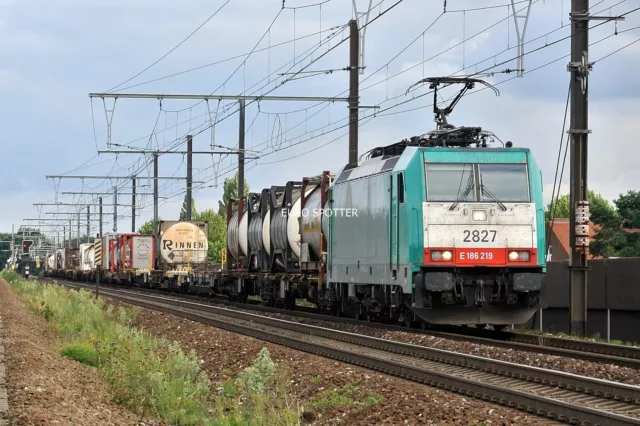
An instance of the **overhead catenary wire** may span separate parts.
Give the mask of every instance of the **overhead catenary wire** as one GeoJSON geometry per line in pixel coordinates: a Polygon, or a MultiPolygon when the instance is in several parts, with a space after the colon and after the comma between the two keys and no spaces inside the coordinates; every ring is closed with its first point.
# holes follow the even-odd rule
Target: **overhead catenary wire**
{"type": "MultiPolygon", "coordinates": [[[[556,197],[556,185],[560,163],[561,154],[565,138],[565,131],[569,105],[571,90],[571,83],[569,83],[562,128],[558,152],[558,155],[554,180],[552,192],[550,218],[550,223],[548,236],[553,229],[555,221],[555,215],[559,196],[567,153],[567,149],[565,148],[565,153],[562,165],[562,170],[560,174],[560,180],[558,184],[558,194],[556,197]]],[[[545,252],[545,256],[548,255],[550,243],[550,238],[547,238],[545,252]]],[[[569,143],[569,136],[566,137],[566,145],[568,149],[569,143]]]]}
{"type": "Polygon", "coordinates": [[[219,8],[208,17],[194,30],[186,37],[175,46],[162,56],[144,69],[128,79],[114,87],[106,91],[107,93],[113,91],[119,87],[138,77],[139,76],[157,64],[177,49],[188,40],[203,27],[221,11],[231,0],[226,0],[219,8]]]}
{"type": "MultiPolygon", "coordinates": [[[[395,108],[395,107],[396,106],[392,107],[395,108]]],[[[631,44],[633,44],[632,42],[631,44]]],[[[602,59],[604,59],[603,57],[602,59]]],[[[620,48],[620,50],[621,50],[621,49],[620,48]]],[[[608,57],[608,56],[607,55],[607,57],[608,57]]],[[[605,56],[605,58],[606,58],[606,57],[605,56]]]]}
{"type": "MultiPolygon", "coordinates": [[[[565,55],[561,57],[548,62],[544,64],[529,71],[527,72],[532,72],[547,66],[567,56],[568,55],[565,55]]],[[[594,45],[606,39],[610,38],[613,35],[611,35],[604,38],[593,43],[591,44],[594,45]]],[[[503,81],[496,84],[501,84],[512,80],[516,78],[516,77],[503,81]]],[[[397,104],[386,109],[387,110],[393,109],[394,108],[398,106],[397,104]]],[[[481,89],[479,90],[470,94],[481,92],[480,91],[485,89],[481,89]]],[[[304,153],[294,157],[292,158],[296,158],[302,155],[304,155],[304,153]]],[[[624,31],[629,31],[634,29],[636,28],[631,28],[633,29],[626,30],[624,31]]],[[[280,150],[277,150],[272,153],[278,152],[280,150]]],[[[316,139],[314,138],[310,138],[309,140],[316,139]]],[[[223,172],[222,175],[226,174],[227,173],[223,172]]],[[[339,137],[335,139],[334,140],[334,141],[338,139],[339,139],[339,137]]],[[[289,148],[291,146],[284,148],[283,149],[289,148]]],[[[328,143],[327,144],[334,142],[332,141],[328,143]]],[[[294,146],[299,144],[294,144],[296,145],[291,145],[294,146]]],[[[425,107],[421,107],[419,109],[423,108],[425,107]]],[[[365,119],[367,118],[369,117],[365,117],[365,119]]],[[[281,161],[285,161],[287,160],[283,160],[281,161]]],[[[326,146],[326,143],[325,145],[322,146],[326,146]]],[[[367,122],[371,120],[366,121],[367,122]]],[[[220,173],[219,176],[221,176],[220,173]]],[[[265,154],[268,155],[270,154],[265,154]]]]}
{"type": "MultiPolygon", "coordinates": [[[[285,159],[283,159],[268,163],[269,164],[280,162],[287,161],[291,159],[299,157],[315,151],[321,147],[318,147],[311,150],[301,154],[285,159]]],[[[564,55],[563,57],[547,62],[529,71],[529,73],[534,72],[545,67],[550,65],[565,57],[564,55]]],[[[370,114],[369,116],[363,118],[363,123],[361,123],[361,126],[369,122],[374,116],[374,114],[370,114]]],[[[342,137],[348,133],[344,133],[344,134],[328,142],[321,146],[322,147],[326,146],[338,140],[342,137]]],[[[515,77],[496,83],[495,85],[503,84],[519,77],[515,77]]],[[[599,43],[611,37],[609,36],[592,43],[592,45],[599,43]]],[[[469,95],[481,92],[487,88],[482,88],[474,92],[471,92],[469,95]]],[[[223,174],[227,174],[236,169],[231,169],[223,174]]],[[[269,155],[274,153],[266,153],[265,157],[269,155]]],[[[616,53],[620,51],[621,49],[617,49],[616,53]]],[[[389,109],[394,108],[392,105],[389,109]]],[[[266,163],[260,163],[263,164],[268,164],[266,163]]],[[[611,55],[606,56],[610,57],[611,55]]]]}

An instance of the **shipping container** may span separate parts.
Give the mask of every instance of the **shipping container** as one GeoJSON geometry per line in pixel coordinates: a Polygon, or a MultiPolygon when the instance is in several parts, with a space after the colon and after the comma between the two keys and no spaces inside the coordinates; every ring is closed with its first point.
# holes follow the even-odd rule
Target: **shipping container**
{"type": "Polygon", "coordinates": [[[80,245],[80,270],[85,271],[89,271],[93,270],[95,266],[94,263],[94,251],[92,243],[84,243],[80,245]]]}
{"type": "Polygon", "coordinates": [[[69,270],[78,270],[80,265],[80,248],[66,248],[65,251],[64,261],[65,265],[64,269],[69,270]]]}
{"type": "Polygon", "coordinates": [[[112,254],[110,250],[110,242],[117,239],[121,234],[117,233],[104,233],[102,240],[102,264],[96,266],[101,266],[103,270],[111,270],[112,266],[111,264],[113,258],[112,254]]]}
{"type": "Polygon", "coordinates": [[[122,270],[128,270],[145,269],[150,270],[154,268],[155,258],[155,238],[153,235],[137,234],[125,234],[120,237],[118,242],[119,262],[119,268],[122,270]]]}
{"type": "Polygon", "coordinates": [[[184,266],[193,266],[205,263],[207,259],[208,249],[208,224],[204,221],[158,221],[157,236],[159,243],[159,261],[167,267],[172,268],[184,266]]]}

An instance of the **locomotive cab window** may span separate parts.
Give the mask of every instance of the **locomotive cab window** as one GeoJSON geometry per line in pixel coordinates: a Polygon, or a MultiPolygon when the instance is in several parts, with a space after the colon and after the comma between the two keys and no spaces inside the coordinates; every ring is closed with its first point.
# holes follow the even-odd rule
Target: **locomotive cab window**
{"type": "Polygon", "coordinates": [[[399,203],[404,203],[404,184],[403,173],[399,173],[397,176],[397,181],[398,199],[399,203]]]}
{"type": "Polygon", "coordinates": [[[453,202],[457,200],[464,202],[476,201],[475,180],[474,168],[472,164],[456,163],[426,163],[426,170],[427,201],[440,202],[453,202]]]}
{"type": "Polygon", "coordinates": [[[504,202],[530,202],[529,183],[526,164],[479,164],[480,196],[481,201],[485,201],[498,200],[504,202]]]}

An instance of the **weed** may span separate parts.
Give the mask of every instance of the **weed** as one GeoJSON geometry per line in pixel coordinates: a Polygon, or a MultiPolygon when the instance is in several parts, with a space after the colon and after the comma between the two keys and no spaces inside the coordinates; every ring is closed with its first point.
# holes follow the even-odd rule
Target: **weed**
{"type": "MultiPolygon", "coordinates": [[[[253,364],[240,372],[235,379],[229,379],[219,385],[217,394],[211,394],[212,385],[205,373],[200,370],[200,363],[194,351],[185,354],[177,343],[154,337],[148,333],[129,326],[137,311],[121,307],[117,309],[85,291],[69,291],[55,285],[17,280],[12,286],[33,311],[48,319],[49,323],[62,337],[64,344],[60,351],[62,355],[86,364],[96,366],[102,378],[109,388],[113,400],[142,416],[153,415],[169,424],[192,425],[263,425],[284,426],[299,424],[299,410],[290,388],[290,376],[286,369],[273,363],[267,348],[262,348],[253,364]]],[[[236,376],[228,369],[225,373],[228,377],[236,376]]]]}
{"type": "Polygon", "coordinates": [[[12,270],[3,270],[1,271],[0,272],[0,277],[7,281],[7,282],[12,283],[19,281],[21,279],[19,274],[16,271],[12,270]]]}
{"type": "Polygon", "coordinates": [[[335,408],[354,407],[364,408],[379,403],[382,397],[380,395],[371,393],[363,390],[355,384],[348,384],[340,388],[324,391],[310,400],[307,404],[307,406],[319,412],[323,412],[329,409],[335,408]]]}
{"type": "Polygon", "coordinates": [[[322,375],[316,375],[314,376],[313,376],[309,379],[311,383],[316,384],[317,384],[321,383],[323,378],[322,375]]]}
{"type": "Polygon", "coordinates": [[[252,365],[244,369],[235,380],[228,380],[222,383],[219,389],[219,394],[215,401],[216,418],[224,417],[230,425],[299,425],[299,414],[296,401],[291,396],[288,372],[281,366],[277,366],[271,359],[267,348],[262,348],[252,365]]]}
{"type": "Polygon", "coordinates": [[[57,286],[19,280],[13,284],[16,291],[34,311],[44,317],[62,337],[65,343],[60,352],[63,355],[89,365],[97,366],[101,376],[109,387],[113,400],[141,415],[153,415],[167,423],[188,425],[199,424],[210,424],[208,417],[211,399],[209,378],[200,370],[200,364],[194,352],[184,354],[177,344],[153,337],[147,333],[127,326],[134,313],[122,307],[115,310],[101,299],[95,300],[88,291],[69,291],[57,286]]]}
{"type": "Polygon", "coordinates": [[[74,360],[86,365],[93,366],[98,366],[98,353],[92,345],[85,343],[72,343],[64,346],[60,349],[60,355],[74,360]]]}

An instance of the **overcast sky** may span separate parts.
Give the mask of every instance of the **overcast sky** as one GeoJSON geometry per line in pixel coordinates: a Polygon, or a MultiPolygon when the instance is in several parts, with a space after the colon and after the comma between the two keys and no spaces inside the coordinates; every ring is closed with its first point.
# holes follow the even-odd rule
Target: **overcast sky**
{"type": "MultiPolygon", "coordinates": [[[[130,180],[45,180],[45,175],[75,175],[150,176],[149,159],[138,155],[97,154],[97,150],[122,149],[108,144],[105,108],[112,110],[113,99],[88,99],[89,92],[105,92],[117,86],[122,93],[263,94],[305,96],[346,96],[349,40],[342,43],[353,15],[351,0],[285,0],[252,0],[135,0],[57,0],[0,0],[0,141],[3,161],[0,170],[0,231],[39,215],[33,202],[53,202],[58,188],[58,202],[92,202],[92,197],[62,195],[62,191],[109,192],[116,185],[130,193],[130,180]],[[223,5],[220,11],[179,47],[143,73],[130,80],[180,43],[223,5]],[[332,73],[308,74],[331,69],[332,73]]],[[[508,0],[404,0],[366,27],[364,74],[360,76],[361,104],[381,108],[361,110],[359,155],[377,146],[429,131],[433,128],[432,97],[425,86],[405,95],[407,87],[424,77],[517,69],[517,35],[508,0]]],[[[487,89],[463,98],[449,120],[455,125],[478,125],[494,132],[501,140],[531,148],[543,170],[546,200],[550,200],[562,128],[568,86],[569,20],[570,0],[534,0],[526,29],[524,67],[528,72],[521,78],[499,73],[484,78],[500,90],[499,98],[487,89]]],[[[635,166],[640,149],[635,143],[640,124],[633,119],[639,108],[640,83],[636,76],[640,43],[633,44],[599,62],[602,58],[639,38],[640,10],[617,24],[592,21],[590,61],[597,61],[589,79],[589,186],[611,200],[629,189],[638,189],[640,170],[635,166]]],[[[246,110],[246,145],[258,159],[246,163],[247,180],[254,191],[325,171],[338,171],[348,159],[347,110],[346,103],[288,102],[249,103],[246,110]]],[[[183,136],[193,133],[195,150],[211,150],[211,144],[232,148],[238,144],[238,115],[233,102],[118,99],[111,123],[111,143],[134,147],[186,148],[183,136]],[[212,137],[211,122],[217,120],[212,137]]],[[[194,194],[197,210],[217,206],[224,178],[236,173],[237,163],[233,156],[194,155],[194,180],[203,182],[194,194]]],[[[184,196],[184,181],[161,181],[160,217],[177,220],[184,196]]],[[[621,14],[640,7],[640,0],[591,0],[592,11],[604,16],[621,14]]],[[[185,176],[186,160],[180,154],[160,157],[160,176],[185,176]]],[[[138,197],[138,204],[145,207],[136,219],[138,226],[152,217],[152,197],[138,197]]],[[[370,21],[398,0],[374,0],[370,21]]],[[[138,191],[152,192],[152,181],[138,179],[138,191]]],[[[122,217],[117,229],[130,230],[131,217],[122,217]]],[[[104,213],[112,212],[112,196],[104,196],[104,213]]],[[[54,207],[44,207],[42,217],[53,217],[54,207]]],[[[119,216],[130,216],[128,207],[118,207],[119,216]]],[[[569,179],[569,159],[564,174],[565,190],[569,179]]],[[[118,202],[129,205],[131,197],[123,194],[118,202]]],[[[516,1],[516,11],[526,7],[527,1],[516,1]]],[[[59,211],[75,211],[76,207],[59,207],[59,211]]],[[[369,1],[358,0],[361,10],[369,1]]],[[[455,92],[443,91],[444,99],[455,92]]]]}

